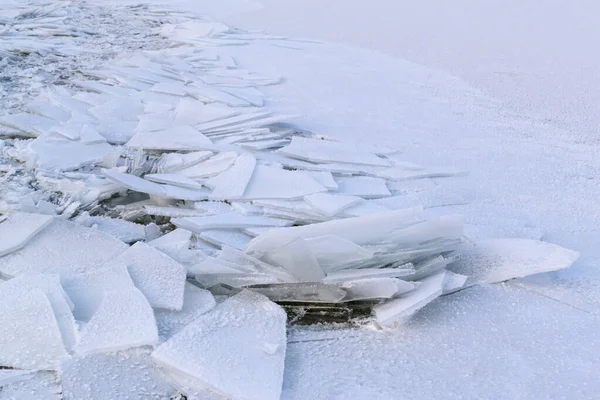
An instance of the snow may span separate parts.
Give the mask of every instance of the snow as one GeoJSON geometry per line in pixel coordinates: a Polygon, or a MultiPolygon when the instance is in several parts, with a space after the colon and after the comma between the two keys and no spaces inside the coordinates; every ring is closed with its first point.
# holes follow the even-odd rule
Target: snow
{"type": "Polygon", "coordinates": [[[0,222],[0,237],[2,237],[0,244],[0,257],[22,248],[28,241],[45,228],[52,222],[53,218],[45,215],[22,213],[15,213],[10,215],[7,219],[0,222]]]}
{"type": "Polygon", "coordinates": [[[242,399],[279,399],[282,387],[286,341],[286,314],[281,308],[260,295],[245,291],[220,304],[212,311],[199,317],[153,352],[152,357],[158,364],[170,370],[199,380],[209,389],[227,397],[242,399]],[[263,349],[266,345],[273,350],[267,351],[263,349]]]}
{"type": "Polygon", "coordinates": [[[160,251],[149,245],[141,242],[137,242],[113,260],[113,262],[125,264],[134,284],[144,295],[153,308],[162,308],[172,310],[180,310],[183,305],[184,288],[186,275],[186,271],[184,267],[160,251]]]}

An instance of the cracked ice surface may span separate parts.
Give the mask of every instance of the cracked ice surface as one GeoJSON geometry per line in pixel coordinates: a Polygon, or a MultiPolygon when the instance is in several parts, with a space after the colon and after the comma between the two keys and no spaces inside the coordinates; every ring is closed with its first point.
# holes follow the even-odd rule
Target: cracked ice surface
{"type": "Polygon", "coordinates": [[[189,13],[152,6],[97,6],[86,3],[59,2],[55,4],[0,4],[2,13],[1,50],[0,100],[0,185],[0,278],[8,281],[0,284],[0,366],[22,372],[0,374],[0,397],[56,398],[60,392],[65,399],[162,398],[183,394],[190,398],[276,399],[286,395],[284,364],[298,362],[297,352],[286,360],[286,310],[295,322],[338,318],[380,328],[404,321],[438,297],[470,285],[491,283],[570,266],[578,254],[538,240],[506,239],[465,244],[462,218],[452,214],[452,206],[471,201],[470,193],[453,187],[464,171],[429,168],[404,161],[397,150],[370,143],[345,143],[292,125],[294,115],[273,111],[263,91],[284,81],[278,76],[264,75],[245,69],[221,49],[252,44],[303,49],[297,40],[243,32],[189,13]]]}

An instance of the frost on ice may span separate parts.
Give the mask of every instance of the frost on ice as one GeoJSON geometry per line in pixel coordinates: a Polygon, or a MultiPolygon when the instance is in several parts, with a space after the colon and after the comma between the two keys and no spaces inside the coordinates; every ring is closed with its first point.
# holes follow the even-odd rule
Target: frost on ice
{"type": "Polygon", "coordinates": [[[67,2],[49,6],[0,5],[5,24],[0,34],[0,55],[16,79],[10,79],[11,101],[0,98],[0,172],[0,238],[0,397],[51,399],[61,393],[64,399],[165,398],[184,393],[188,398],[277,399],[281,395],[286,347],[286,311],[290,323],[337,321],[386,327],[401,322],[438,297],[475,284],[498,282],[571,266],[578,254],[546,242],[524,239],[494,239],[468,244],[461,216],[451,215],[448,206],[470,202],[470,194],[443,182],[464,172],[429,168],[404,161],[395,149],[367,143],[345,143],[300,130],[292,124],[294,115],[282,115],[269,109],[261,87],[280,84],[280,77],[263,76],[237,66],[234,58],[220,54],[221,46],[272,40],[282,46],[291,40],[255,33],[244,33],[196,16],[151,6],[113,7],[67,2]],[[40,69],[40,56],[57,58],[48,69],[77,70],[77,74],[36,83],[19,78],[19,68],[40,69]],[[75,14],[90,16],[79,26],[71,25],[75,14]],[[113,33],[115,17],[124,31],[113,33]],[[110,39],[96,25],[113,32],[110,39]]]}

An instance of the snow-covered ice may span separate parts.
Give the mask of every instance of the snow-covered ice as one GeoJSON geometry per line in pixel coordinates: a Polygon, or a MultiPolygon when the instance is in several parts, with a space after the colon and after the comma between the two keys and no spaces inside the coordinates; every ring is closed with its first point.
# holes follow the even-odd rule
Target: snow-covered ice
{"type": "Polygon", "coordinates": [[[21,248],[33,237],[51,223],[53,219],[51,216],[35,214],[20,213],[16,213],[11,215],[6,219],[0,222],[0,237],[2,237],[0,244],[0,257],[12,252],[21,248]]]}
{"type": "Polygon", "coordinates": [[[112,261],[127,265],[127,269],[135,286],[144,294],[150,304],[154,308],[162,308],[172,310],[180,310],[183,305],[184,289],[186,272],[184,267],[160,251],[142,242],[138,242],[122,253],[112,261]]]}
{"type": "Polygon", "coordinates": [[[209,389],[230,398],[243,399],[279,399],[282,389],[284,362],[286,343],[286,314],[281,308],[260,295],[245,291],[220,304],[211,312],[201,315],[185,328],[160,346],[153,352],[152,357],[158,364],[169,370],[197,379],[209,389]]]}

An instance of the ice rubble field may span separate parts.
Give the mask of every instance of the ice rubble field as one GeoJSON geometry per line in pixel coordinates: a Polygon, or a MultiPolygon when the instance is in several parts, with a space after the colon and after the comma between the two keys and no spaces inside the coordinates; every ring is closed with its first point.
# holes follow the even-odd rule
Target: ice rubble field
{"type": "MultiPolygon", "coordinates": [[[[275,94],[287,84],[286,71],[245,70],[236,59],[271,56],[280,51],[310,54],[316,44],[304,40],[237,30],[194,14],[157,6],[98,6],[87,3],[1,4],[0,48],[3,98],[0,119],[0,184],[0,311],[0,398],[69,399],[230,398],[234,399],[345,398],[353,384],[341,371],[360,376],[359,359],[372,359],[377,375],[359,382],[358,397],[387,398],[406,376],[395,376],[395,363],[415,363],[417,379],[441,352],[479,350],[476,331],[455,343],[435,340],[436,333],[459,330],[461,320],[471,313],[470,298],[488,298],[489,306],[524,299],[493,284],[523,276],[568,268],[579,253],[543,241],[526,226],[520,238],[479,239],[482,228],[465,224],[454,208],[473,201],[472,193],[462,187],[465,171],[451,167],[423,166],[405,160],[400,150],[372,142],[343,142],[295,119],[275,94]],[[327,318],[354,321],[361,328],[287,330],[289,322],[327,318]],[[349,365],[333,357],[326,370],[319,362],[320,345],[341,334],[349,365]],[[412,343],[422,354],[400,346],[385,352],[385,334],[408,334],[415,331],[431,344],[412,343]],[[424,321],[417,311],[444,294],[443,301],[430,305],[424,321]]],[[[528,306],[540,312],[547,305],[528,292],[528,306]]],[[[503,392],[509,399],[527,391],[526,387],[503,392]]],[[[435,395],[435,389],[424,384],[421,394],[435,395]]],[[[538,320],[542,330],[561,331],[538,320]]],[[[511,317],[497,314],[510,327],[511,317]]]]}

